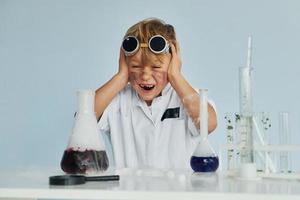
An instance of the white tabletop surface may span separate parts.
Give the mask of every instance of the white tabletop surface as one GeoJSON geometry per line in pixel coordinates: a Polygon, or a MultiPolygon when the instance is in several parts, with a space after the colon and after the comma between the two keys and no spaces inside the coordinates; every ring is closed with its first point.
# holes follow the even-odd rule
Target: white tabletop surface
{"type": "Polygon", "coordinates": [[[255,181],[243,181],[227,177],[218,173],[208,176],[203,175],[199,176],[186,171],[175,171],[141,170],[132,170],[126,169],[117,171],[120,175],[120,181],[100,182],[88,182],[82,185],[68,186],[50,186],[48,182],[50,176],[63,174],[60,170],[38,169],[33,169],[13,170],[1,170],[0,175],[0,199],[14,198],[49,199],[143,199],[170,199],[174,200],[179,199],[229,199],[231,200],[236,199],[240,200],[245,199],[257,200],[262,199],[300,199],[300,181],[294,180],[263,179],[255,181]]]}

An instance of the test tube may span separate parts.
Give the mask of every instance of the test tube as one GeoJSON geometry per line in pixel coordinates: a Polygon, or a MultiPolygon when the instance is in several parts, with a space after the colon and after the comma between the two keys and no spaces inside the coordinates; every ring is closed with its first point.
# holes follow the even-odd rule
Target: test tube
{"type": "Polygon", "coordinates": [[[241,115],[236,113],[235,114],[235,129],[234,134],[235,142],[234,142],[236,147],[238,147],[235,150],[235,167],[237,170],[240,166],[241,162],[241,147],[240,149],[241,143],[240,127],[240,123],[241,115]]]}
{"type": "MultiPolygon", "coordinates": [[[[270,120],[269,113],[262,112],[261,122],[263,126],[263,135],[264,145],[269,145],[270,143],[269,129],[271,126],[270,120]]],[[[265,173],[269,173],[270,172],[269,167],[270,169],[270,152],[266,151],[264,152],[265,156],[265,167],[264,169],[265,173]]]]}
{"type": "MultiPolygon", "coordinates": [[[[234,131],[233,122],[230,114],[228,113],[225,114],[225,118],[227,125],[226,124],[227,128],[227,144],[231,146],[232,145],[233,147],[234,143],[234,131]]],[[[227,153],[227,170],[233,170],[235,167],[235,158],[234,149],[229,147],[228,146],[227,153]]]]}
{"type": "MultiPolygon", "coordinates": [[[[279,115],[279,144],[281,145],[285,145],[290,144],[290,136],[289,117],[289,113],[287,112],[280,112],[279,115]]],[[[286,173],[291,172],[291,157],[290,152],[280,152],[279,159],[279,168],[281,173],[286,173]]]]}
{"type": "MultiPolygon", "coordinates": [[[[265,134],[264,130],[262,126],[263,126],[263,121],[261,113],[255,113],[253,116],[253,125],[256,131],[257,141],[257,143],[262,145],[265,144],[264,138],[265,134]]],[[[257,150],[253,152],[254,156],[254,160],[256,164],[257,171],[259,171],[261,172],[265,170],[265,165],[266,157],[265,153],[258,150],[257,150]]]]}

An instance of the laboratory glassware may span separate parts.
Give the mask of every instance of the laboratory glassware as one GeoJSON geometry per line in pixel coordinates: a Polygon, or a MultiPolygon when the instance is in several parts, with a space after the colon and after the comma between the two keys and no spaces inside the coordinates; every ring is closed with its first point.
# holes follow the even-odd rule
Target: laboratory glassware
{"type": "Polygon", "coordinates": [[[190,164],[192,169],[196,172],[215,172],[217,169],[219,165],[219,159],[218,157],[211,146],[208,140],[208,112],[207,93],[208,93],[207,89],[203,89],[201,90],[200,91],[200,99],[199,103],[200,111],[199,115],[200,121],[200,140],[190,160],[190,164]]]}
{"type": "Polygon", "coordinates": [[[241,163],[252,163],[253,161],[253,153],[252,149],[253,145],[253,141],[252,108],[252,100],[251,79],[251,70],[253,70],[249,67],[241,67],[239,76],[240,80],[240,119],[236,122],[238,122],[237,126],[237,130],[239,133],[240,138],[239,139],[240,145],[242,149],[240,151],[241,163]]]}
{"type": "Polygon", "coordinates": [[[227,170],[231,170],[235,169],[236,162],[235,158],[236,159],[234,148],[233,148],[235,144],[234,141],[234,121],[232,119],[231,115],[228,113],[226,113],[225,118],[226,122],[227,138],[227,144],[232,146],[228,148],[227,153],[227,170]]]}
{"type": "Polygon", "coordinates": [[[100,134],[97,127],[97,122],[94,110],[94,106],[95,92],[91,90],[82,90],[77,92],[77,111],[75,115],[75,120],[72,132],[67,148],[64,152],[61,162],[61,167],[63,171],[69,174],[91,174],[104,171],[108,168],[109,164],[108,158],[106,153],[104,144],[100,134]]]}
{"type": "Polygon", "coordinates": [[[252,41],[252,37],[250,35],[248,39],[247,63],[246,67],[239,67],[239,91],[240,113],[240,118],[237,122],[237,127],[238,135],[240,136],[239,141],[241,147],[240,152],[240,160],[241,164],[246,163],[254,163],[253,146],[253,108],[252,85],[252,73],[253,69],[251,66],[252,41]]]}
{"type": "MultiPolygon", "coordinates": [[[[279,115],[279,141],[280,145],[286,145],[290,144],[290,139],[291,141],[290,134],[289,117],[289,113],[287,112],[280,112],[279,115]]],[[[280,152],[279,164],[279,168],[281,173],[290,173],[291,171],[291,153],[289,152],[280,152]]]]}

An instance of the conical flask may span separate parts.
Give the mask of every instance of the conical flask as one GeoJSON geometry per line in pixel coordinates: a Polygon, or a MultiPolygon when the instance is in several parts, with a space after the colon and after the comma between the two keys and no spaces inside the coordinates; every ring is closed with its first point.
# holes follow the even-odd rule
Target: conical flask
{"type": "Polygon", "coordinates": [[[77,92],[77,111],[75,116],[75,120],[72,132],[69,141],[67,148],[64,152],[61,162],[61,167],[63,171],[69,174],[92,174],[104,171],[108,168],[109,164],[108,158],[106,153],[104,144],[97,128],[97,122],[96,117],[94,111],[94,104],[95,92],[91,90],[82,90],[77,92]]]}
{"type": "Polygon", "coordinates": [[[190,163],[191,167],[194,171],[195,172],[215,172],[217,169],[219,165],[219,160],[216,154],[210,144],[208,140],[208,114],[207,95],[208,91],[207,89],[204,89],[200,90],[200,106],[199,104],[200,110],[200,140],[191,158],[190,163]]]}

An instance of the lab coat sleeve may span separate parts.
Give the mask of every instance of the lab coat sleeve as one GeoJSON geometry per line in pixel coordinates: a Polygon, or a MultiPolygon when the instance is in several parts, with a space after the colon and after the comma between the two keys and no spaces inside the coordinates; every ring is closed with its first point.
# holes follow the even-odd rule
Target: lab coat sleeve
{"type": "MultiPolygon", "coordinates": [[[[187,114],[188,122],[188,129],[191,135],[194,136],[198,136],[200,134],[200,130],[198,130],[193,122],[193,121],[187,114]]],[[[213,101],[210,99],[208,99],[208,104],[210,104],[212,106],[216,113],[217,113],[216,108],[214,101],[213,101]]]]}
{"type": "Polygon", "coordinates": [[[119,99],[119,93],[111,102],[104,111],[99,121],[98,122],[98,128],[101,134],[102,133],[109,133],[110,131],[109,119],[109,115],[115,110],[116,110],[118,105],[119,99]]]}

